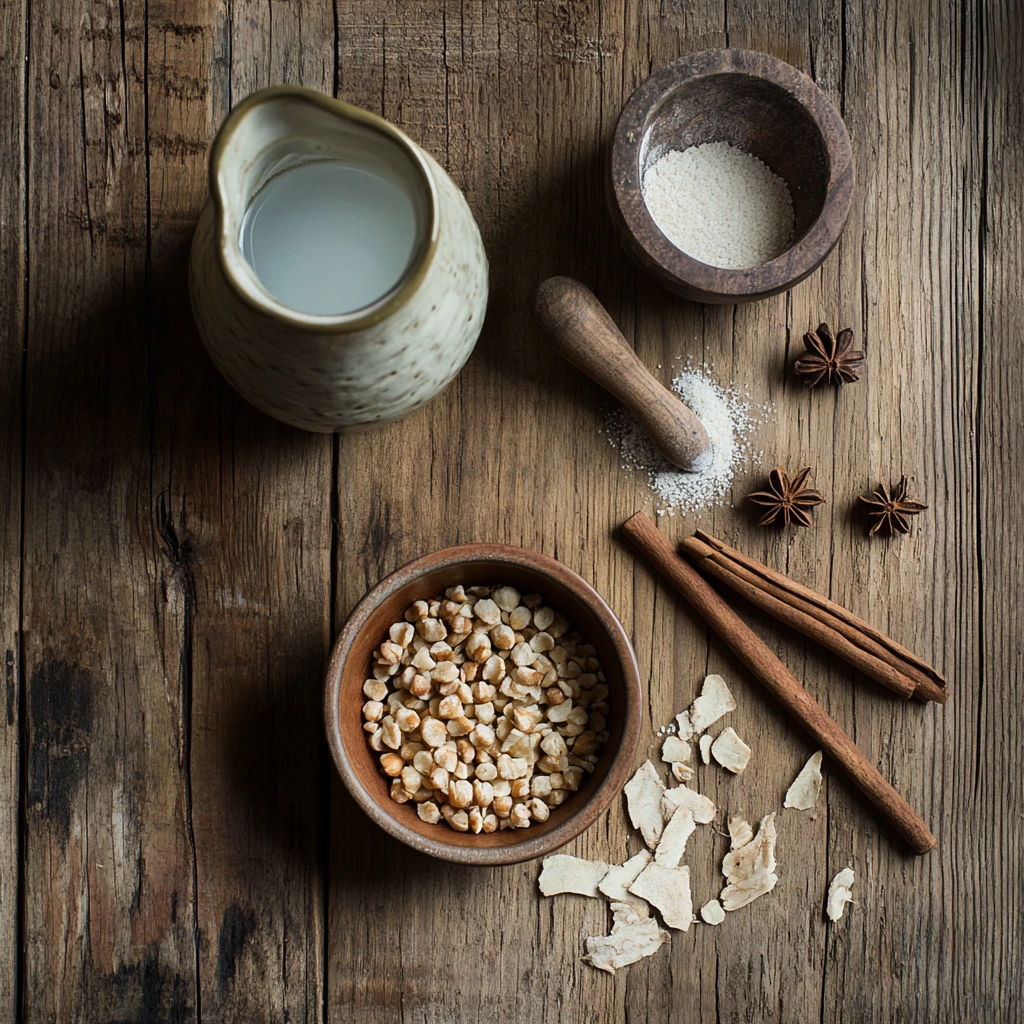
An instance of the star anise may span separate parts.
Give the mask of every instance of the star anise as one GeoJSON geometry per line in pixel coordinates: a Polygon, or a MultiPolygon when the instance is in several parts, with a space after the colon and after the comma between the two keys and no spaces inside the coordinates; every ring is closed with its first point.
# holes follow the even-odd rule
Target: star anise
{"type": "Polygon", "coordinates": [[[769,490],[751,493],[747,500],[767,508],[758,521],[759,525],[768,525],[780,519],[787,527],[793,522],[805,527],[810,527],[812,523],[809,510],[826,501],[822,493],[804,486],[810,473],[810,467],[802,469],[791,479],[784,467],[776,467],[769,475],[769,490]]]}
{"type": "Polygon", "coordinates": [[[857,371],[861,369],[865,360],[864,352],[851,350],[854,332],[849,328],[841,330],[837,338],[828,325],[822,322],[816,332],[807,332],[803,338],[807,353],[795,361],[794,369],[809,387],[814,387],[823,380],[828,384],[841,385],[845,382],[853,382],[859,379],[857,371]]]}
{"type": "Polygon", "coordinates": [[[909,516],[917,515],[926,510],[929,506],[907,497],[907,478],[901,475],[899,482],[890,490],[883,481],[871,495],[861,496],[857,499],[867,507],[867,513],[871,526],[868,536],[872,536],[884,530],[890,535],[897,533],[908,534],[910,530],[909,516]]]}

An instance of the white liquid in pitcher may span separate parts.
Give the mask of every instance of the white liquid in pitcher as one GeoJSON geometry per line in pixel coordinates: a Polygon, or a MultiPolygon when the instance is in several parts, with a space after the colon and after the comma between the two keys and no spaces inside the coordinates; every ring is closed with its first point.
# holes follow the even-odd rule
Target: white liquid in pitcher
{"type": "Polygon", "coordinates": [[[266,290],[283,305],[308,315],[341,315],[368,306],[388,292],[406,272],[416,244],[416,217],[411,200],[398,184],[370,170],[338,160],[322,160],[293,167],[272,179],[257,195],[246,211],[241,231],[241,250],[266,290]]]}

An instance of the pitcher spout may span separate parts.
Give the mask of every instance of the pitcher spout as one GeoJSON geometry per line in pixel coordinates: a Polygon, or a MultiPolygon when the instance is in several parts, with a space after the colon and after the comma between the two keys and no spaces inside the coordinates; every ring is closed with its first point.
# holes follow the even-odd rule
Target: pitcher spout
{"type": "MultiPolygon", "coordinates": [[[[257,90],[234,108],[217,134],[209,165],[216,245],[224,276],[242,300],[262,314],[296,324],[333,331],[360,330],[391,315],[417,288],[427,271],[437,245],[439,220],[437,188],[425,155],[404,133],[374,114],[304,87],[283,86],[257,90]],[[304,192],[317,188],[336,204],[353,177],[360,188],[373,187],[396,221],[390,238],[351,238],[351,249],[360,251],[345,270],[345,250],[317,253],[314,239],[303,236],[300,252],[288,235],[298,235],[302,225],[291,222],[279,194],[268,209],[268,198],[285,188],[304,192]],[[332,284],[337,295],[317,294],[317,274],[326,275],[329,259],[341,265],[332,284]],[[374,281],[368,281],[367,259],[375,245],[381,270],[374,281]],[[263,235],[273,239],[273,248],[253,248],[258,232],[247,232],[251,225],[262,225],[263,235]],[[383,274],[394,278],[381,283],[383,274]]],[[[318,228],[321,234],[331,229],[321,212],[318,228]]],[[[358,234],[358,227],[346,225],[349,234],[358,234]]]]}

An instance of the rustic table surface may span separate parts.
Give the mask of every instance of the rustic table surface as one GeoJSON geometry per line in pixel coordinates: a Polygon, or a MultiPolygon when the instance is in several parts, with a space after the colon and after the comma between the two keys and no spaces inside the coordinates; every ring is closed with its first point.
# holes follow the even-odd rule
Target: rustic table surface
{"type": "MultiPolygon", "coordinates": [[[[1017,3],[802,0],[471,2],[416,0],[95,0],[10,0],[0,23],[0,492],[0,651],[6,652],[0,743],[0,1021],[1019,1021],[1024,1015],[1024,798],[1021,563],[1024,520],[1012,499],[1023,470],[1021,350],[1024,321],[1022,19],[1017,3]],[[778,409],[756,440],[765,464],[740,473],[730,504],[706,513],[700,525],[864,615],[946,672],[954,695],[948,706],[901,704],[814,647],[751,614],[747,617],[932,826],[940,846],[914,858],[840,777],[829,773],[817,814],[779,816],[779,887],[717,928],[698,926],[615,978],[580,963],[584,937],[607,929],[606,906],[580,897],[538,898],[535,864],[469,871],[416,856],[372,827],[341,789],[322,740],[320,679],[332,635],[364,590],[407,559],[450,544],[484,540],[526,545],[554,555],[595,583],[630,631],[649,692],[643,741],[689,701],[707,669],[725,672],[740,701],[731,721],[756,752],[742,778],[700,768],[697,781],[725,813],[771,811],[813,747],[612,531],[652,497],[600,434],[605,397],[541,342],[525,311],[531,287],[551,273],[571,273],[595,288],[647,364],[665,379],[689,355],[778,409]],[[186,249],[206,191],[205,158],[214,131],[232,104],[259,86],[301,82],[382,113],[441,159],[477,213],[491,260],[492,298],[481,344],[457,382],[426,410],[378,432],[335,439],[291,431],[254,412],[219,379],[197,340],[186,297],[186,249]],[[859,182],[848,230],[822,269],[788,295],[740,308],[699,307],[674,298],[639,273],[612,240],[602,192],[602,154],[625,96],[653,69],[684,52],[725,44],[766,50],[808,71],[841,110],[853,139],[859,182]],[[828,500],[809,531],[758,529],[740,501],[775,462],[809,465],[828,500]],[[853,327],[868,356],[862,383],[808,393],[787,370],[804,331],[824,320],[853,327]],[[852,498],[902,471],[931,508],[907,538],[868,541],[852,498]],[[821,910],[829,877],[848,863],[857,867],[856,902],[837,926],[821,910]]],[[[620,859],[636,848],[618,804],[568,850],[585,856],[620,859]]],[[[689,854],[697,900],[711,896],[724,841],[704,829],[689,854]]],[[[680,539],[694,520],[664,519],[662,529],[680,539]]]]}

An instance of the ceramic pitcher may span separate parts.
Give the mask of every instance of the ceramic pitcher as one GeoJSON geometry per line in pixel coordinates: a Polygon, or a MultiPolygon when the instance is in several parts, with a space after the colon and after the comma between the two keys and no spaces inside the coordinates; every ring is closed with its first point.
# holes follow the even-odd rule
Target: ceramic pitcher
{"type": "Polygon", "coordinates": [[[190,258],[190,299],[204,345],[223,376],[252,405],[287,424],[318,432],[342,431],[395,420],[426,404],[453,380],[472,351],[483,322],[488,291],[486,258],[478,228],[462,193],[432,158],[392,124],[373,114],[303,87],[272,87],[252,94],[232,110],[218,133],[210,155],[210,197],[196,227],[190,258]],[[240,233],[247,208],[259,191],[282,172],[310,161],[348,159],[355,157],[386,172],[408,197],[415,215],[415,240],[406,269],[392,288],[363,307],[339,316],[297,312],[270,294],[243,255],[240,233]]]}

